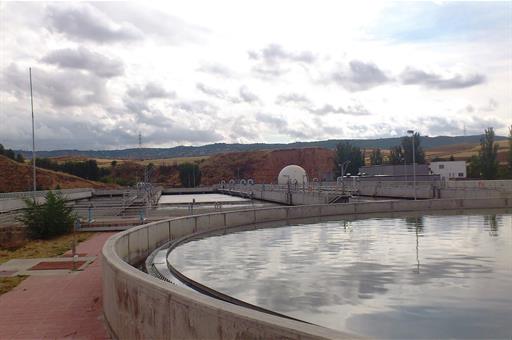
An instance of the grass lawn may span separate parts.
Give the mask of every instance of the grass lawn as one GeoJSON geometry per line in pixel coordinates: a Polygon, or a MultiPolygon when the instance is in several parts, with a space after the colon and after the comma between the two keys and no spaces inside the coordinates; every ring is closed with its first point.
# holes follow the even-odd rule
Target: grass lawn
{"type": "MultiPolygon", "coordinates": [[[[16,258],[23,259],[53,257],[61,255],[71,249],[73,238],[72,234],[68,234],[46,240],[31,240],[26,244],[24,246],[12,251],[3,249],[0,249],[0,264],[16,258]]],[[[4,277],[0,278],[0,295],[7,292],[15,287],[24,280],[27,276],[18,276],[14,277],[4,277]]],[[[76,234],[77,243],[84,241],[91,237],[95,233],[91,232],[80,232],[76,234]]]]}

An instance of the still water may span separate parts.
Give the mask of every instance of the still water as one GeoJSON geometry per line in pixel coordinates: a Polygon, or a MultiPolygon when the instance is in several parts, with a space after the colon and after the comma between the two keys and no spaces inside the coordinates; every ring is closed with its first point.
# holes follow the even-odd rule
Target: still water
{"type": "Polygon", "coordinates": [[[326,327],[378,338],[512,338],[512,213],[446,216],[436,215],[399,218],[378,218],[350,221],[337,221],[246,231],[196,240],[180,246],[169,255],[169,261],[186,276],[221,292],[253,304],[326,327]]]}

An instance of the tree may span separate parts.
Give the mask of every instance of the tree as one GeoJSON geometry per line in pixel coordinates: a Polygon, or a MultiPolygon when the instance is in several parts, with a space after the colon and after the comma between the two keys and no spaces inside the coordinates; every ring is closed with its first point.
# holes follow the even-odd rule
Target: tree
{"type": "Polygon", "coordinates": [[[72,208],[66,206],[65,201],[60,195],[49,191],[46,196],[46,202],[42,204],[39,204],[33,200],[28,198],[25,199],[25,207],[19,220],[27,226],[30,237],[38,239],[46,239],[69,232],[73,228],[73,224],[76,217],[72,212],[72,208]]]}
{"type": "Polygon", "coordinates": [[[480,144],[482,149],[479,152],[479,159],[481,174],[484,179],[496,179],[498,172],[498,163],[497,159],[498,145],[494,143],[495,135],[493,128],[489,126],[489,128],[485,130],[485,134],[481,138],[480,144]]]}
{"type": "Polygon", "coordinates": [[[201,178],[201,173],[198,165],[194,163],[183,163],[178,166],[179,175],[181,183],[183,187],[190,187],[199,186],[201,178]]]}
{"type": "Polygon", "coordinates": [[[403,152],[401,146],[395,146],[390,150],[389,161],[390,164],[395,165],[402,164],[404,159],[403,152]]]}
{"type": "Polygon", "coordinates": [[[1,143],[0,145],[0,155],[3,155],[13,160],[20,162],[24,162],[24,158],[22,154],[18,153],[17,155],[12,149],[5,149],[3,145],[1,143]]]}
{"type": "Polygon", "coordinates": [[[19,152],[16,156],[16,161],[20,163],[24,163],[25,161],[25,160],[22,154],[20,153],[19,152]]]}
{"type": "Polygon", "coordinates": [[[378,147],[377,149],[373,150],[371,154],[370,155],[370,159],[371,165],[379,165],[383,164],[383,157],[380,149],[378,147]]]}
{"type": "Polygon", "coordinates": [[[509,177],[512,177],[512,124],[509,128],[508,145],[509,143],[508,160],[508,167],[509,177]]]}
{"type": "Polygon", "coordinates": [[[334,171],[337,177],[341,176],[340,164],[344,164],[345,162],[350,161],[348,165],[344,174],[351,173],[349,174],[355,175],[359,173],[359,168],[364,165],[364,158],[363,154],[360,149],[347,142],[337,144],[335,151],[334,167],[334,171]]]}
{"type": "Polygon", "coordinates": [[[116,171],[117,162],[116,160],[112,160],[111,163],[111,174],[113,183],[116,183],[116,173],[115,169],[116,171]]]}
{"type": "Polygon", "coordinates": [[[405,136],[401,138],[401,146],[403,151],[403,155],[407,164],[413,164],[413,137],[414,139],[414,157],[417,164],[425,164],[425,155],[423,150],[421,147],[420,134],[416,132],[412,137],[405,136]]]}
{"type": "Polygon", "coordinates": [[[474,155],[470,157],[469,161],[468,170],[468,174],[467,174],[469,178],[480,178],[481,176],[480,158],[478,156],[474,155]]]}

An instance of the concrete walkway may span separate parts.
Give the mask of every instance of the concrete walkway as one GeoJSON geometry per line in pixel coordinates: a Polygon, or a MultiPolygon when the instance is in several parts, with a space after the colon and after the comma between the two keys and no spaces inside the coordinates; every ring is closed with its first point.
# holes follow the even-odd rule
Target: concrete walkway
{"type": "Polygon", "coordinates": [[[105,241],[114,233],[98,233],[77,246],[77,253],[85,253],[89,256],[97,256],[97,259],[82,272],[63,275],[49,276],[33,276],[29,277],[13,290],[0,296],[0,339],[35,339],[46,338],[105,339],[109,338],[103,322],[102,308],[101,249],[105,241]]]}

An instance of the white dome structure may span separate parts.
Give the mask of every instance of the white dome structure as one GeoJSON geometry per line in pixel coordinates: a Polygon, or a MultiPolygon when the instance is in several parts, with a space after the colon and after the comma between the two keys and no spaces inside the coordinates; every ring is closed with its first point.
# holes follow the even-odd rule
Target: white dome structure
{"type": "Polygon", "coordinates": [[[288,165],[281,170],[278,176],[278,185],[285,185],[289,183],[293,185],[296,184],[300,185],[307,184],[308,180],[306,171],[301,167],[297,165],[288,165]]]}

